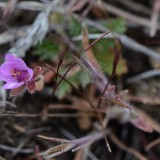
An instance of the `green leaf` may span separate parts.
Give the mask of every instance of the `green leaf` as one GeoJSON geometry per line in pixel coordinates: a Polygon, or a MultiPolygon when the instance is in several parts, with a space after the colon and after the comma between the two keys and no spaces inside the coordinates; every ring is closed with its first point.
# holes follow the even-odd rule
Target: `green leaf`
{"type": "Polygon", "coordinates": [[[63,80],[58,87],[55,93],[56,96],[60,99],[61,99],[67,94],[71,92],[71,87],[68,83],[63,80]]]}
{"type": "Polygon", "coordinates": [[[59,48],[58,44],[52,42],[48,40],[44,40],[42,43],[38,43],[35,47],[35,49],[33,53],[34,54],[40,57],[38,58],[41,60],[47,60],[51,61],[59,59],[58,58],[58,54],[59,48]]]}
{"type": "Polygon", "coordinates": [[[69,17],[67,22],[68,24],[68,29],[69,35],[74,36],[80,35],[81,33],[82,27],[81,29],[81,24],[77,19],[72,16],[73,17],[69,17]]]}
{"type": "Polygon", "coordinates": [[[120,18],[113,18],[115,19],[111,19],[106,22],[108,23],[104,22],[107,27],[107,28],[113,32],[121,34],[125,32],[126,30],[126,23],[124,19],[120,18]]]}
{"type": "Polygon", "coordinates": [[[91,81],[91,79],[89,73],[86,71],[82,71],[82,70],[78,72],[74,75],[75,76],[68,78],[70,79],[72,83],[77,83],[77,87],[78,89],[79,85],[83,87],[84,89],[91,81]]]}
{"type": "MultiPolygon", "coordinates": [[[[93,50],[95,54],[95,56],[100,66],[103,71],[110,75],[112,72],[113,62],[114,54],[112,50],[113,46],[115,45],[115,41],[111,39],[104,39],[100,41],[93,47],[93,50]]],[[[126,61],[121,57],[118,63],[117,69],[116,70],[116,74],[119,75],[123,74],[127,72],[127,68],[126,61]]]]}
{"type": "MultiPolygon", "coordinates": [[[[66,78],[75,88],[79,89],[80,85],[83,89],[84,88],[92,81],[90,81],[90,77],[88,73],[86,71],[82,71],[82,70],[80,71],[75,74],[71,76],[66,78]]],[[[62,98],[66,96],[66,95],[72,91],[72,86],[70,86],[67,82],[63,80],[58,87],[55,93],[56,96],[61,99],[62,98]]]]}

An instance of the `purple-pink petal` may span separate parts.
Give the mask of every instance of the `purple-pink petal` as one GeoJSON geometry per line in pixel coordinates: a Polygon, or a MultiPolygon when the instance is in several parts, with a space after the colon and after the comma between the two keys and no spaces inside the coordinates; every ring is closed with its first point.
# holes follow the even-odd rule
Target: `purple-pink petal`
{"type": "Polygon", "coordinates": [[[3,64],[2,64],[0,68],[1,73],[7,76],[11,76],[11,72],[13,69],[14,67],[15,69],[15,64],[11,62],[7,62],[3,64]]]}
{"type": "Polygon", "coordinates": [[[4,75],[0,70],[0,80],[2,80],[6,82],[12,82],[13,80],[14,79],[10,76],[8,76],[4,75]]]}
{"type": "Polygon", "coordinates": [[[5,58],[6,62],[4,63],[14,63],[16,68],[16,69],[27,70],[28,67],[27,66],[24,61],[20,58],[19,58],[14,55],[10,54],[6,54],[5,58]]]}
{"type": "Polygon", "coordinates": [[[24,61],[20,58],[19,58],[12,54],[6,54],[5,58],[5,62],[0,66],[0,80],[7,82],[3,87],[3,89],[14,89],[19,87],[31,81],[33,77],[33,70],[30,68],[28,68],[24,61]]]}
{"type": "Polygon", "coordinates": [[[18,57],[13,54],[6,54],[5,56],[5,60],[8,62],[12,62],[18,58],[18,57]]]}
{"type": "Polygon", "coordinates": [[[30,68],[27,69],[29,75],[29,79],[30,81],[33,77],[33,70],[30,68]]]}
{"type": "Polygon", "coordinates": [[[16,83],[18,82],[9,82],[5,84],[1,87],[4,89],[12,89],[17,88],[24,84],[24,82],[16,83]]]}

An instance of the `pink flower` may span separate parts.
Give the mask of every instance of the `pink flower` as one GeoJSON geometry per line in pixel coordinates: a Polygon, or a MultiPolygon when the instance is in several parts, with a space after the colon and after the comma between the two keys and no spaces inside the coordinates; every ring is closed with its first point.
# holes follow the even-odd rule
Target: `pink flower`
{"type": "Polygon", "coordinates": [[[6,82],[6,83],[7,84],[3,85],[3,89],[13,89],[17,88],[30,81],[33,77],[33,70],[30,68],[28,68],[24,61],[20,58],[19,58],[12,54],[7,54],[5,57],[5,61],[0,67],[0,80],[2,80],[6,82]]]}
{"type": "Polygon", "coordinates": [[[26,65],[24,61],[20,58],[19,58],[12,54],[7,54],[5,57],[5,61],[0,67],[0,80],[2,80],[6,82],[7,83],[3,85],[3,89],[12,89],[11,94],[9,95],[14,96],[18,94],[22,91],[27,87],[29,92],[32,93],[34,93],[36,89],[36,87],[35,82],[38,76],[41,72],[41,67],[36,67],[34,70],[34,71],[26,65]]]}

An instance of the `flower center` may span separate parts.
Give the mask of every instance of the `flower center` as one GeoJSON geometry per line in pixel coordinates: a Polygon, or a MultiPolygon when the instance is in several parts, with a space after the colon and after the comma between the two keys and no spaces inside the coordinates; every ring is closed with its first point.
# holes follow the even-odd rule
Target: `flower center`
{"type": "Polygon", "coordinates": [[[13,69],[11,71],[11,76],[15,78],[17,78],[15,79],[19,82],[26,81],[29,77],[28,71],[27,70],[23,70],[13,69]]]}

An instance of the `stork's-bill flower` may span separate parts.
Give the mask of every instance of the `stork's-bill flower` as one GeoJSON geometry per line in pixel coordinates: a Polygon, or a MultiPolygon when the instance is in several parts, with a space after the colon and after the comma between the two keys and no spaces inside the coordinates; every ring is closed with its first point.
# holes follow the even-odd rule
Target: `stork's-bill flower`
{"type": "Polygon", "coordinates": [[[33,70],[30,68],[28,68],[24,61],[20,58],[19,58],[12,54],[6,54],[5,58],[5,62],[0,66],[0,80],[2,80],[6,82],[6,83],[7,84],[3,85],[3,89],[12,89],[17,88],[30,81],[32,81],[31,80],[33,76],[33,70]]]}
{"type": "MultiPolygon", "coordinates": [[[[13,54],[6,54],[5,58],[5,62],[0,66],[0,80],[2,80],[6,82],[3,86],[2,88],[5,89],[11,89],[12,91],[12,93],[16,93],[16,94],[20,91],[25,88],[28,88],[28,90],[30,93],[34,93],[36,89],[36,87],[35,83],[36,79],[41,72],[41,67],[36,67],[34,71],[26,65],[24,61],[20,58],[17,57],[13,54]]],[[[14,96],[13,94],[12,96],[14,96]]]]}

